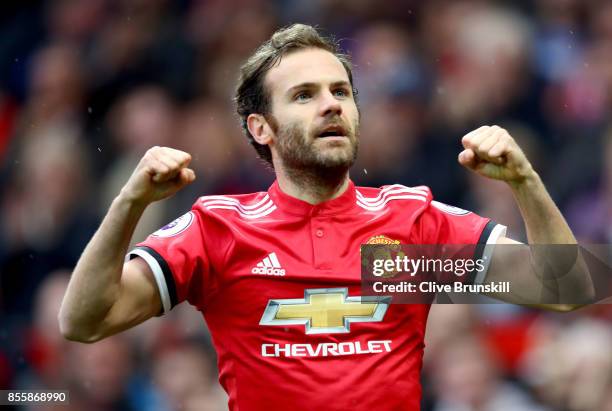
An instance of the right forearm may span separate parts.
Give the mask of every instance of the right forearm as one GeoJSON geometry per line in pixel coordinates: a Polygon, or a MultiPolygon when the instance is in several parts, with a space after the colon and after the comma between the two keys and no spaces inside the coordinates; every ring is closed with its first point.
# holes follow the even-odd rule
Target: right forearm
{"type": "Polygon", "coordinates": [[[77,334],[89,335],[94,331],[96,326],[101,323],[119,295],[121,277],[124,259],[132,236],[136,226],[146,206],[133,202],[123,193],[114,199],[107,214],[81,256],[74,270],[60,310],[60,326],[64,335],[75,338],[82,338],[77,334]]]}

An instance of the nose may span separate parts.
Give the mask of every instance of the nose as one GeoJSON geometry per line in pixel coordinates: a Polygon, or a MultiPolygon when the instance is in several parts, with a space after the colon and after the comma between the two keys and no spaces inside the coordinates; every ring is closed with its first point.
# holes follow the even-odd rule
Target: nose
{"type": "Polygon", "coordinates": [[[342,112],[342,107],[340,103],[332,93],[328,91],[329,92],[322,93],[322,99],[320,107],[320,114],[324,117],[336,115],[340,115],[342,112]]]}

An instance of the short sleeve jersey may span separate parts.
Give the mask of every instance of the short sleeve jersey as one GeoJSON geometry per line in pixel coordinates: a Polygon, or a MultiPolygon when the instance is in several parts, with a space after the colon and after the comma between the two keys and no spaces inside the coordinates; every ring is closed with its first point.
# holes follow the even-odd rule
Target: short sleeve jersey
{"type": "Polygon", "coordinates": [[[435,202],[428,188],[391,185],[378,188],[356,187],[351,181],[342,196],[317,205],[312,205],[283,193],[276,181],[267,192],[227,196],[207,196],[199,198],[190,211],[154,233],[132,250],[129,257],[140,256],[149,264],[157,282],[164,311],[186,300],[202,313],[209,327],[218,356],[219,380],[229,396],[229,409],[243,411],[266,410],[418,410],[421,396],[420,377],[424,347],[424,337],[429,304],[393,304],[384,299],[370,305],[361,301],[360,245],[381,236],[406,244],[467,244],[490,243],[504,233],[504,228],[476,214],[435,202]]]}

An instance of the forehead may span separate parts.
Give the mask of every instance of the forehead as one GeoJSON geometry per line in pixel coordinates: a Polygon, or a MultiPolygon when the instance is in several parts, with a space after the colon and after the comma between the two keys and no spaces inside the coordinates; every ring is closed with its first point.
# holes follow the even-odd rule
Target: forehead
{"type": "Polygon", "coordinates": [[[284,92],[296,85],[303,83],[322,83],[344,81],[349,81],[348,75],[344,67],[338,58],[331,53],[321,49],[312,48],[308,49],[296,51],[282,57],[279,64],[272,67],[266,75],[265,82],[273,94],[280,92],[284,92]]]}

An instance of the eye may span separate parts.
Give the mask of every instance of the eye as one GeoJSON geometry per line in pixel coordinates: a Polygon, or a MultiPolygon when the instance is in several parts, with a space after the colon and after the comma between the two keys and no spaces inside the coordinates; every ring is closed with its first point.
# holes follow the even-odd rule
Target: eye
{"type": "Polygon", "coordinates": [[[311,94],[309,92],[305,91],[302,91],[300,92],[294,96],[294,100],[298,102],[304,102],[310,99],[311,98],[311,94]]]}
{"type": "Polygon", "coordinates": [[[349,92],[348,90],[341,88],[342,89],[337,89],[333,91],[333,93],[335,97],[344,98],[348,97],[350,93],[349,92]]]}

